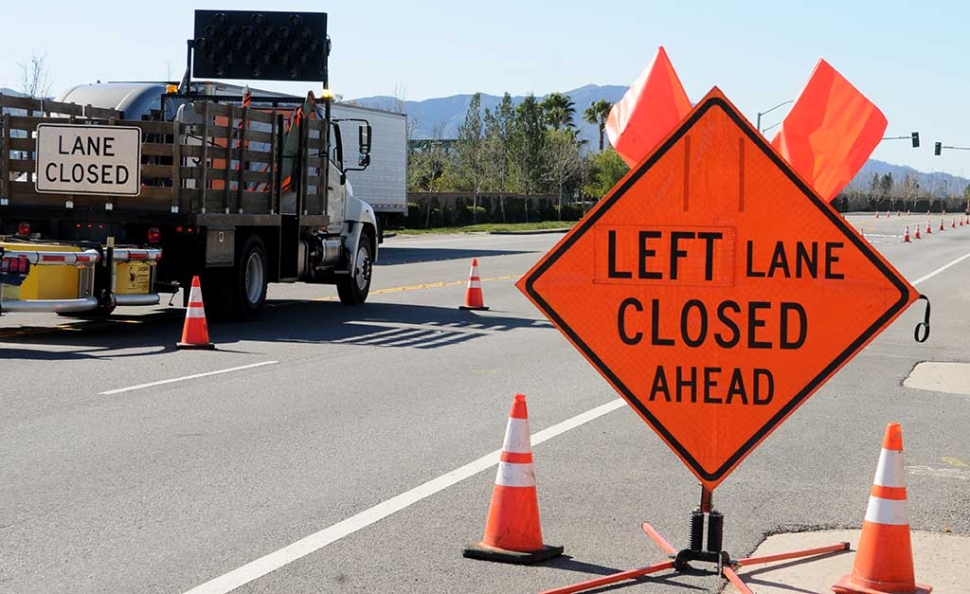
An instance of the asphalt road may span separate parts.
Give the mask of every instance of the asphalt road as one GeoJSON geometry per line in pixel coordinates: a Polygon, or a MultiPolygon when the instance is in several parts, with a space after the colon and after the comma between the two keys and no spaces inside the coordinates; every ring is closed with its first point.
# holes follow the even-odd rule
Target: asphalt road
{"type": "MultiPolygon", "coordinates": [[[[78,322],[41,313],[0,317],[0,593],[97,592],[183,593],[248,592],[533,592],[663,560],[661,553],[638,528],[649,520],[679,548],[686,544],[689,511],[698,503],[699,487],[689,472],[591,367],[515,288],[514,283],[561,235],[500,236],[473,235],[390,238],[382,250],[371,299],[360,309],[338,304],[332,286],[271,286],[269,308],[256,324],[209,324],[216,351],[175,351],[184,315],[181,309],[126,310],[109,322],[78,322]],[[532,433],[555,427],[561,433],[536,444],[535,457],[545,542],[566,546],[566,556],[540,566],[519,567],[462,559],[461,547],[481,538],[496,468],[482,458],[500,447],[513,394],[527,394],[532,433]],[[488,312],[459,312],[471,257],[479,258],[488,312]],[[596,408],[599,416],[580,424],[558,425],[596,408]]],[[[970,534],[969,396],[904,388],[902,382],[919,361],[970,362],[966,337],[970,332],[970,258],[917,285],[933,301],[932,336],[924,345],[912,340],[924,307],[914,306],[812,397],[717,489],[715,504],[726,516],[725,547],[736,557],[752,551],[767,533],[860,525],[886,422],[903,423],[907,465],[923,469],[907,476],[913,528],[970,534]]],[[[970,253],[970,227],[951,229],[902,244],[903,225],[926,224],[926,217],[848,218],[912,282],[970,253]]],[[[627,587],[624,592],[717,592],[723,584],[709,573],[668,574],[627,587]]]]}

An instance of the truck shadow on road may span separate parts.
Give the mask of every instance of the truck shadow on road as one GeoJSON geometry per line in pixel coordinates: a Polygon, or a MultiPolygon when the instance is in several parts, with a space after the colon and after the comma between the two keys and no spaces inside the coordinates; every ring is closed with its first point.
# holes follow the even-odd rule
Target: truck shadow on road
{"type": "Polygon", "coordinates": [[[481,258],[495,256],[517,255],[535,253],[539,251],[511,250],[465,249],[431,248],[419,248],[390,246],[379,248],[377,266],[387,266],[450,260],[481,258]]]}
{"type": "MultiPolygon", "coordinates": [[[[266,343],[342,344],[359,346],[428,349],[442,348],[518,329],[552,329],[552,325],[544,320],[504,316],[496,313],[463,311],[456,308],[386,303],[369,303],[361,307],[347,307],[335,302],[311,301],[271,301],[259,320],[251,323],[208,321],[210,339],[220,351],[246,353],[267,352],[266,343]]],[[[134,358],[174,351],[181,334],[185,310],[174,308],[145,315],[112,318],[95,322],[77,321],[57,326],[13,329],[0,332],[0,361],[17,359],[58,361],[67,360],[134,358]]]]}
{"type": "Polygon", "coordinates": [[[504,316],[485,312],[469,312],[454,308],[392,303],[372,303],[360,308],[347,308],[336,303],[314,302],[291,302],[272,308],[258,325],[239,326],[241,333],[236,339],[269,342],[348,344],[362,346],[432,349],[455,345],[479,338],[518,329],[551,329],[552,325],[544,320],[504,316]],[[307,324],[309,318],[320,323],[307,324]]]}

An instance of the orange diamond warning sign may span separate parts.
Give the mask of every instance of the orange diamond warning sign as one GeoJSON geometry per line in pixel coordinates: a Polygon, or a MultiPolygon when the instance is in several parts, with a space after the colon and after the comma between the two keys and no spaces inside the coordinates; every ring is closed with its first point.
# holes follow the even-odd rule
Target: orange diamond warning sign
{"type": "Polygon", "coordinates": [[[796,174],[716,87],[657,148],[627,175],[599,204],[521,279],[517,285],[627,401],[708,488],[714,488],[787,417],[918,297],[912,286],[796,174]]]}

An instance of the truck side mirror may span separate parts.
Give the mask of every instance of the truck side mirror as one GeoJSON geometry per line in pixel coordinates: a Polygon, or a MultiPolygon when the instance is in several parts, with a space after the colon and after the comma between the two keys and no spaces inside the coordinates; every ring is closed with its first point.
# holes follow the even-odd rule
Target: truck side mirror
{"type": "Polygon", "coordinates": [[[342,172],[344,169],[343,154],[342,139],[339,124],[333,122],[334,156],[334,161],[338,169],[342,172]]]}
{"type": "Polygon", "coordinates": [[[359,150],[362,155],[369,155],[371,148],[371,137],[372,129],[369,124],[359,126],[359,150]]]}
{"type": "Polygon", "coordinates": [[[371,159],[369,154],[361,154],[358,159],[358,166],[362,168],[368,167],[371,159]]]}

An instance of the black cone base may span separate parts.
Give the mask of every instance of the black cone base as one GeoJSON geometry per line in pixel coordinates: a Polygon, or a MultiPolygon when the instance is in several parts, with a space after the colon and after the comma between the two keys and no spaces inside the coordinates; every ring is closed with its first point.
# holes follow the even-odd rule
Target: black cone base
{"type": "Polygon", "coordinates": [[[554,546],[544,545],[540,550],[521,552],[501,549],[478,543],[464,548],[463,556],[467,558],[515,564],[529,564],[541,562],[561,555],[565,549],[561,546],[554,546]]]}

